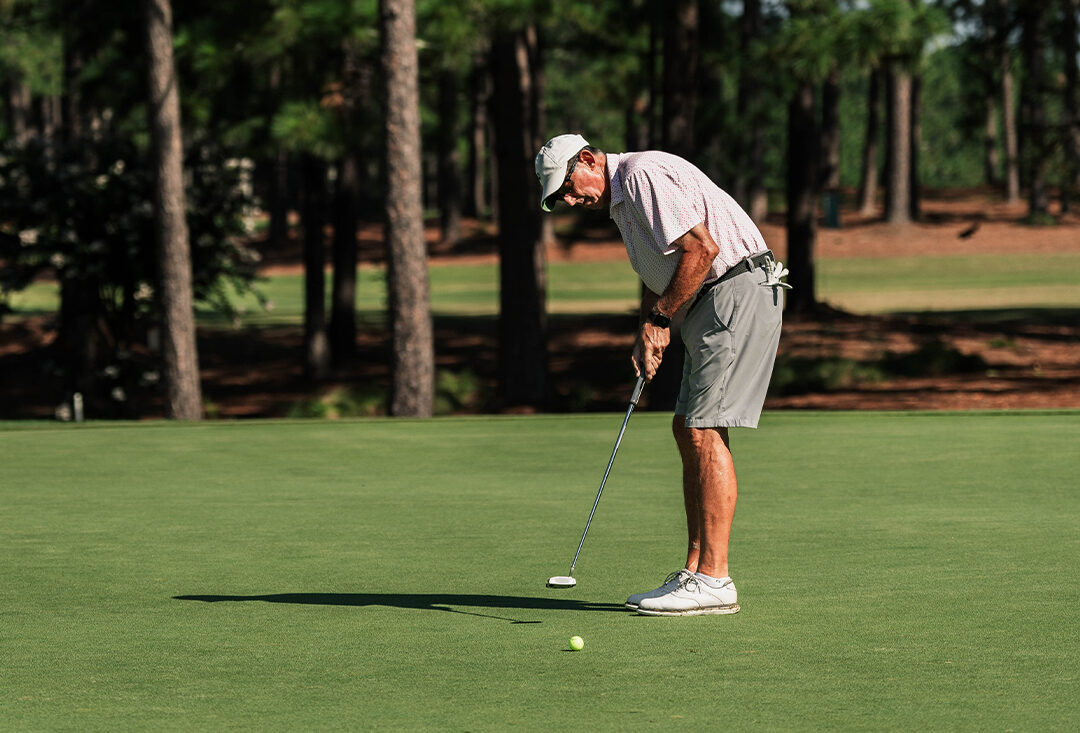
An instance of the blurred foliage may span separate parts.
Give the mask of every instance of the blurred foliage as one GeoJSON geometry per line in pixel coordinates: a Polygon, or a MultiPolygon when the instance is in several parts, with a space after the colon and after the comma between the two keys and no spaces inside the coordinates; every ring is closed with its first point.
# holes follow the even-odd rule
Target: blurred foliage
{"type": "MultiPolygon", "coordinates": [[[[7,145],[0,153],[0,259],[5,263],[0,275],[0,308],[10,293],[21,289],[43,274],[53,275],[60,281],[81,281],[96,288],[112,332],[123,332],[122,318],[156,321],[159,306],[152,202],[153,174],[142,152],[129,141],[110,136],[72,148],[42,145],[38,140],[24,146],[7,145]]],[[[210,149],[200,148],[191,152],[186,163],[190,178],[187,194],[188,219],[196,301],[229,314],[236,296],[250,292],[259,255],[247,247],[245,216],[252,205],[243,185],[246,173],[241,162],[222,159],[210,149]]]]}

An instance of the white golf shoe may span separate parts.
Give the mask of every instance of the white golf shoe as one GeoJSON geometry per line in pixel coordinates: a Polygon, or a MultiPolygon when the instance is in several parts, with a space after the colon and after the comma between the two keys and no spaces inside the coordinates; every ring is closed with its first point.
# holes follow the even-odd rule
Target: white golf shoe
{"type": "Polygon", "coordinates": [[[628,597],[625,605],[632,610],[637,610],[642,600],[648,598],[656,598],[667,594],[675,589],[683,582],[684,578],[692,578],[694,574],[685,568],[674,572],[668,575],[663,585],[653,590],[642,593],[634,594],[628,597]]]}
{"type": "Polygon", "coordinates": [[[637,609],[638,614],[660,616],[679,616],[713,614],[734,614],[740,610],[737,600],[737,593],[734,583],[729,579],[721,586],[715,587],[688,573],[688,577],[682,577],[676,588],[661,596],[641,599],[637,609]]]}

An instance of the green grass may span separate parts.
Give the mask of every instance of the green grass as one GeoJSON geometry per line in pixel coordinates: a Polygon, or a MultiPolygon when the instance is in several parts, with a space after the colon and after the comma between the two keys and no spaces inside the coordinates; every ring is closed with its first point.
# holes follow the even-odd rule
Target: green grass
{"type": "MultiPolygon", "coordinates": [[[[835,305],[859,312],[974,309],[1003,307],[1059,307],[1080,305],[1080,253],[1061,253],[1052,258],[1019,256],[964,256],[824,259],[817,262],[819,296],[835,305]]],[[[551,313],[618,313],[636,310],[641,284],[626,261],[551,263],[548,268],[548,300],[551,313]]],[[[490,315],[498,312],[498,266],[492,265],[439,265],[430,267],[432,308],[436,313],[458,315],[490,315]]],[[[276,276],[260,281],[258,288],[274,307],[265,311],[254,296],[237,299],[241,323],[248,325],[301,324],[303,316],[303,281],[301,276],[276,276]]],[[[386,302],[384,269],[365,266],[358,269],[357,308],[366,321],[382,322],[386,302]]],[[[56,286],[41,282],[12,297],[12,307],[21,313],[54,311],[58,303],[56,286]]],[[[202,323],[222,323],[222,318],[204,310],[199,313],[202,323]]]]}
{"type": "Polygon", "coordinates": [[[621,419],[618,415],[392,421],[175,424],[0,425],[0,659],[0,719],[9,730],[223,729],[526,730],[730,729],[803,730],[1075,730],[1080,724],[1076,611],[1080,598],[1080,498],[1075,479],[1080,412],[1004,414],[767,413],[760,430],[733,434],[741,487],[733,544],[733,569],[744,611],[731,617],[657,619],[635,616],[617,605],[629,593],[653,586],[680,563],[683,536],[677,463],[665,414],[634,415],[580,561],[576,590],[544,589],[546,577],[566,572],[621,419]],[[586,639],[583,652],[565,651],[574,633],[586,639]]]}
{"type": "Polygon", "coordinates": [[[922,310],[993,309],[1003,306],[1026,307],[1080,306],[1080,253],[1062,253],[1051,256],[962,256],[828,259],[817,262],[819,296],[838,306],[857,312],[881,312],[922,310]]]}

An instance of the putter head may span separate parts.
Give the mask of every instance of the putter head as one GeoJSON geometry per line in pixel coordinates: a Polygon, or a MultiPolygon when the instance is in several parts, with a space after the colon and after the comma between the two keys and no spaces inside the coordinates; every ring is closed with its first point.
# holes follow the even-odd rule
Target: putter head
{"type": "Polygon", "coordinates": [[[571,576],[554,576],[549,578],[546,585],[550,588],[558,588],[562,589],[576,587],[576,579],[571,576]]]}

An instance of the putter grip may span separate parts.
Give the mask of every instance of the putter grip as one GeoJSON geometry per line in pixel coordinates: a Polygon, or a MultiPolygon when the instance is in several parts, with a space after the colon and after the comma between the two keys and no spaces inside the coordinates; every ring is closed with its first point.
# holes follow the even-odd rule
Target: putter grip
{"type": "Polygon", "coordinates": [[[636,407],[642,392],[645,381],[644,376],[639,376],[637,380],[630,402],[630,403],[636,407]]]}

